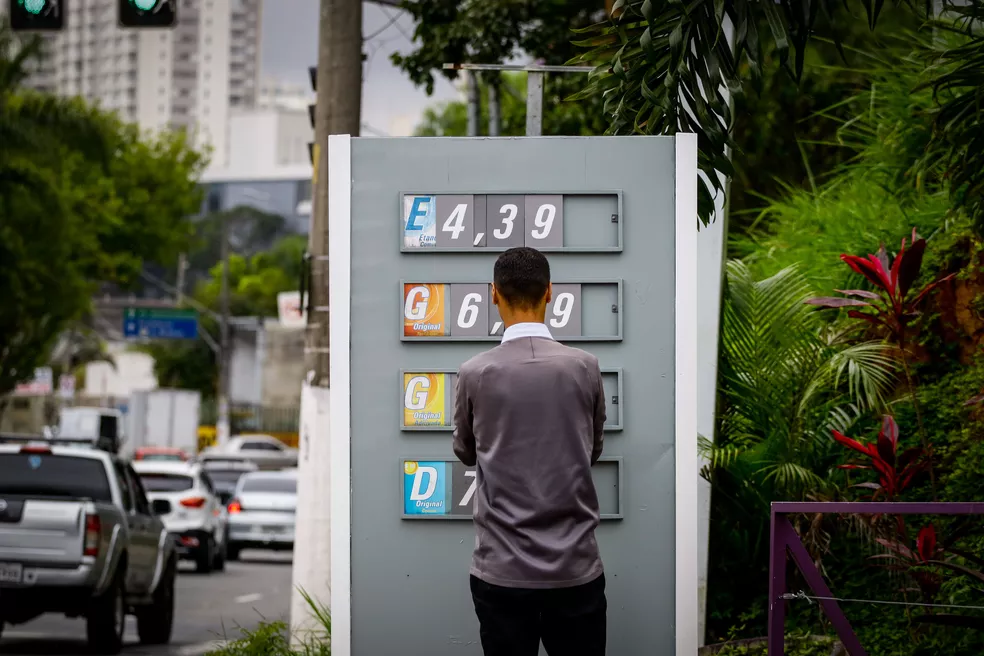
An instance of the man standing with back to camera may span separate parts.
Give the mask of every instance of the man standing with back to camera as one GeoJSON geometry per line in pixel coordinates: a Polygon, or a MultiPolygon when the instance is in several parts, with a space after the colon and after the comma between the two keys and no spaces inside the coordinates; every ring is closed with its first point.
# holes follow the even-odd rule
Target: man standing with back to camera
{"type": "Polygon", "coordinates": [[[594,531],[599,523],[599,505],[590,469],[601,455],[606,412],[602,379],[596,356],[555,342],[543,320],[552,295],[549,265],[542,253],[523,246],[504,252],[494,265],[492,301],[498,308],[505,327],[502,344],[465,362],[459,370],[454,415],[454,453],[466,466],[477,466],[477,490],[473,504],[477,534],[469,579],[485,656],[537,656],[541,639],[549,656],[601,656],[605,654],[607,605],[603,567],[594,531]]]}

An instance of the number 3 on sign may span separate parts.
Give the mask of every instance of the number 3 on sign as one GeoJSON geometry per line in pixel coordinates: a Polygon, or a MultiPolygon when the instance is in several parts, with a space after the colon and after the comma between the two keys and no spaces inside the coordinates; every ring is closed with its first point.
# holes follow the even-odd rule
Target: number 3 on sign
{"type": "Polygon", "coordinates": [[[526,245],[539,248],[548,247],[560,247],[564,245],[563,230],[563,196],[557,195],[530,195],[525,197],[526,227],[526,245]]]}

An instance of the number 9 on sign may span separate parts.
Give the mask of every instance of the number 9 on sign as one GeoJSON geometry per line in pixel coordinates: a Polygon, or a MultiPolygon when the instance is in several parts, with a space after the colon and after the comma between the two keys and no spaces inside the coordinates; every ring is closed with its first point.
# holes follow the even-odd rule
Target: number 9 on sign
{"type": "Polygon", "coordinates": [[[525,245],[538,248],[562,247],[564,243],[563,232],[563,195],[527,195],[525,199],[526,235],[525,245]]]}
{"type": "Polygon", "coordinates": [[[553,292],[551,301],[547,308],[546,323],[553,337],[567,337],[580,336],[582,331],[581,312],[581,284],[553,284],[552,288],[553,292]]]}

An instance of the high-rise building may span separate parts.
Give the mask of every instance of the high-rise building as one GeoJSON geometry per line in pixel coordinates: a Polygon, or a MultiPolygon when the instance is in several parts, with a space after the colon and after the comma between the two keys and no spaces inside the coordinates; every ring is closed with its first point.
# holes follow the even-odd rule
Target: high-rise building
{"type": "Polygon", "coordinates": [[[125,29],[118,26],[118,0],[75,0],[62,4],[67,10],[63,32],[44,35],[47,55],[28,80],[27,86],[64,96],[80,96],[110,110],[116,110],[124,120],[138,123],[143,129],[186,129],[198,145],[211,144],[215,164],[226,158],[229,108],[251,107],[255,103],[259,69],[261,0],[178,0],[178,26],[168,29],[125,29]]]}

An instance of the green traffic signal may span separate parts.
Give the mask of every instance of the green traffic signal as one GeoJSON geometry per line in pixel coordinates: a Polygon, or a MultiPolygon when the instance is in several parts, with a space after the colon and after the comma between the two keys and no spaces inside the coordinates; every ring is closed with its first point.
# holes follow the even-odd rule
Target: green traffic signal
{"type": "Polygon", "coordinates": [[[151,28],[172,27],[176,24],[177,0],[119,0],[118,9],[119,24],[124,27],[141,28],[151,28]]]}
{"type": "Polygon", "coordinates": [[[47,0],[19,0],[26,11],[34,15],[39,15],[44,8],[47,0]]]}
{"type": "Polygon", "coordinates": [[[63,14],[58,0],[9,0],[9,12],[12,31],[60,31],[63,26],[63,14]]]}

